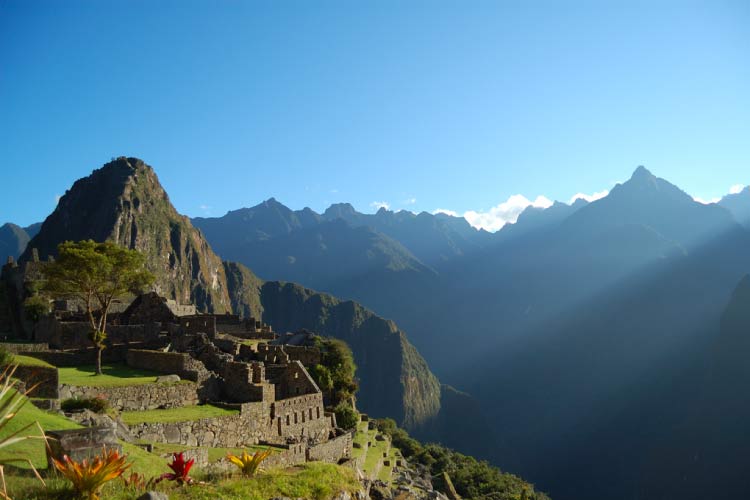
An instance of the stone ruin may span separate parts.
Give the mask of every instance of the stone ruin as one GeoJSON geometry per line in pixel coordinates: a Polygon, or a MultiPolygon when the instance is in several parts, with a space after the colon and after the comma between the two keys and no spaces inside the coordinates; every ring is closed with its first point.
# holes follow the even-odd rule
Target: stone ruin
{"type": "MultiPolygon", "coordinates": [[[[105,397],[114,408],[123,411],[138,411],[208,403],[236,410],[234,415],[188,422],[168,423],[144,423],[130,426],[129,433],[133,440],[210,447],[241,447],[262,443],[279,447],[284,452],[272,454],[271,463],[290,464],[313,460],[337,462],[351,457],[352,435],[337,428],[334,414],[325,411],[322,393],[305,367],[320,363],[321,354],[317,348],[283,344],[271,327],[254,318],[243,319],[234,314],[198,314],[192,305],[179,304],[151,292],[136,297],[128,303],[120,303],[109,316],[107,347],[102,353],[106,363],[124,363],[131,367],[160,372],[187,382],[105,388],[68,386],[61,383],[46,389],[59,399],[105,397]]],[[[20,299],[8,305],[16,314],[13,329],[21,339],[33,341],[34,351],[24,353],[47,361],[54,366],[74,366],[93,363],[95,350],[89,338],[90,326],[76,301],[55,301],[51,313],[34,324],[31,335],[18,305],[20,299]]],[[[19,290],[26,291],[28,282],[39,278],[39,259],[35,258],[18,266],[14,261],[4,266],[2,284],[13,295],[20,296],[19,290]]],[[[60,444],[74,443],[69,451],[82,454],[111,445],[111,435],[102,430],[62,433],[58,438],[60,444]],[[95,437],[108,435],[106,442],[97,443],[95,437]]]]}

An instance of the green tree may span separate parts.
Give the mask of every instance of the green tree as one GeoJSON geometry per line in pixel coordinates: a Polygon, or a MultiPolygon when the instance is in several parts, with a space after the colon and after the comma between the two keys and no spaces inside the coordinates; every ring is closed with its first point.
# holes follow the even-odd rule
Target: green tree
{"type": "Polygon", "coordinates": [[[310,370],[310,374],[326,398],[330,400],[332,391],[334,387],[333,379],[330,370],[325,366],[317,364],[310,370]]]}
{"type": "Polygon", "coordinates": [[[54,296],[79,299],[85,304],[86,312],[92,328],[90,338],[97,349],[96,366],[96,374],[101,374],[101,354],[105,347],[107,316],[113,300],[128,293],[140,293],[154,281],[154,276],[144,268],[145,258],[139,251],[127,249],[111,242],[98,243],[90,240],[75,242],[67,241],[58,246],[58,257],[55,261],[45,264],[44,271],[45,280],[42,290],[54,296]]]}
{"type": "Polygon", "coordinates": [[[332,379],[333,385],[331,389],[331,405],[335,406],[340,402],[347,400],[353,396],[358,388],[355,378],[356,368],[352,351],[346,343],[338,339],[326,339],[322,341],[322,363],[328,370],[332,379]]]}
{"type": "Polygon", "coordinates": [[[345,430],[353,429],[356,427],[360,417],[357,411],[352,408],[351,404],[342,401],[335,407],[334,412],[336,416],[336,421],[338,426],[345,430]]]}

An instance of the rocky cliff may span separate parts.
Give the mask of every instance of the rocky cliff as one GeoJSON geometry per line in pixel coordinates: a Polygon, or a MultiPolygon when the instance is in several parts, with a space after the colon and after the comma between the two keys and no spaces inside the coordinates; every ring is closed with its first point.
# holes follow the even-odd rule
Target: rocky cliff
{"type": "Polygon", "coordinates": [[[440,384],[419,353],[392,321],[385,320],[353,301],[342,301],[330,295],[316,292],[293,283],[275,282],[263,282],[242,264],[225,263],[232,304],[235,312],[260,318],[278,331],[293,331],[303,328],[346,341],[352,347],[360,378],[359,405],[361,410],[379,417],[389,416],[401,422],[406,428],[414,429],[425,425],[437,417],[440,409],[440,384]]]}
{"type": "Polygon", "coordinates": [[[58,244],[63,241],[90,239],[97,241],[109,240],[140,251],[146,255],[148,268],[157,275],[156,288],[159,293],[185,303],[194,303],[200,311],[225,312],[231,309],[224,268],[220,259],[214,253],[201,233],[193,227],[189,219],[177,213],[152,168],[139,159],[121,157],[96,170],[89,176],[76,181],[60,200],[56,209],[43,223],[40,231],[30,242],[21,259],[28,259],[32,248],[37,248],[41,256],[54,255],[58,244]]]}

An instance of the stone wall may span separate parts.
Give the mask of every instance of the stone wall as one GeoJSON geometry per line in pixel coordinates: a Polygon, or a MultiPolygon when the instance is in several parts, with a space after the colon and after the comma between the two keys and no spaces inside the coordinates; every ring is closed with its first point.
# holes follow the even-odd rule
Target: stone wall
{"type": "Polygon", "coordinates": [[[0,346],[9,352],[16,354],[38,352],[44,352],[49,350],[48,344],[44,343],[25,343],[5,342],[1,342],[0,346]]]}
{"type": "Polygon", "coordinates": [[[224,396],[230,401],[239,403],[263,401],[270,405],[274,401],[276,392],[274,385],[265,381],[265,367],[260,363],[229,362],[224,367],[223,374],[224,382],[224,396]]]}
{"type": "MultiPolygon", "coordinates": [[[[92,347],[80,349],[63,351],[40,351],[22,352],[22,354],[34,357],[45,361],[57,367],[68,367],[84,365],[94,365],[96,358],[96,349],[92,347]]],[[[141,348],[151,346],[141,343],[133,343],[125,345],[116,345],[110,346],[102,352],[102,359],[104,363],[121,363],[125,361],[127,352],[134,347],[141,348]]]]}
{"type": "Polygon", "coordinates": [[[204,333],[213,338],[216,334],[216,316],[212,315],[195,315],[193,316],[184,316],[180,317],[180,328],[182,333],[185,334],[194,335],[200,333],[204,333]]]}
{"type": "Polygon", "coordinates": [[[182,381],[174,383],[158,383],[137,385],[121,387],[107,387],[73,386],[62,383],[59,388],[59,398],[64,399],[74,398],[79,399],[100,397],[108,400],[111,407],[121,411],[138,411],[196,405],[199,401],[197,383],[186,381],[182,381]]]}
{"type": "Polygon", "coordinates": [[[317,393],[275,401],[273,405],[273,417],[276,434],[269,436],[269,440],[274,440],[292,438],[299,440],[307,439],[316,442],[322,442],[326,440],[331,429],[330,421],[325,414],[323,404],[322,394],[317,393]]]}
{"type": "Polygon", "coordinates": [[[319,461],[333,463],[338,463],[339,460],[351,458],[353,442],[352,433],[347,433],[319,444],[312,446],[308,449],[307,458],[308,461],[319,461]]]}
{"type": "Polygon", "coordinates": [[[186,353],[179,353],[137,349],[131,349],[127,352],[126,359],[127,365],[134,368],[145,369],[167,374],[177,374],[183,379],[199,382],[206,380],[210,375],[203,364],[186,353]]]}
{"type": "Polygon", "coordinates": [[[58,398],[58,373],[57,369],[53,367],[35,366],[29,366],[19,365],[14,373],[14,377],[24,382],[27,389],[31,389],[34,384],[40,384],[28,395],[34,398],[58,398]]]}
{"type": "Polygon", "coordinates": [[[299,361],[306,366],[313,366],[321,363],[321,354],[320,350],[314,347],[302,346],[259,344],[255,356],[257,360],[273,364],[280,364],[287,363],[291,361],[299,361]]]}
{"type": "Polygon", "coordinates": [[[321,393],[316,384],[307,371],[299,361],[293,361],[288,364],[277,366],[266,366],[266,373],[268,380],[276,385],[276,399],[280,400],[308,394],[321,393]]]}
{"type": "MultiPolygon", "coordinates": [[[[88,347],[94,346],[89,337],[91,326],[87,321],[60,321],[53,315],[49,315],[42,318],[35,326],[35,334],[38,341],[49,343],[51,348],[62,349],[88,347]]],[[[150,323],[137,325],[107,325],[107,345],[136,342],[159,343],[160,323],[150,323]]]]}
{"type": "Polygon", "coordinates": [[[264,439],[269,433],[269,419],[251,419],[241,414],[233,416],[219,417],[190,421],[166,423],[143,423],[130,426],[130,433],[138,440],[193,446],[214,447],[240,447],[255,444],[264,439]]]}

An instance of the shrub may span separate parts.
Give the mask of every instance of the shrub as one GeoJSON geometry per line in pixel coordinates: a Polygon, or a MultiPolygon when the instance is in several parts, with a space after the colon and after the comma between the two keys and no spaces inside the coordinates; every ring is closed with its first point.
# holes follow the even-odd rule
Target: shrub
{"type": "Polygon", "coordinates": [[[257,451],[252,455],[248,454],[244,449],[240,457],[227,453],[227,458],[240,469],[243,474],[247,476],[251,476],[255,474],[263,461],[272,453],[270,449],[269,450],[257,451]]]}
{"type": "Polygon", "coordinates": [[[96,413],[103,413],[109,409],[109,402],[105,399],[96,397],[94,398],[70,398],[62,401],[61,406],[62,411],[71,412],[87,409],[96,413]]]}
{"type": "Polygon", "coordinates": [[[0,345],[0,368],[3,368],[11,364],[13,357],[11,353],[4,347],[0,345]]]}
{"type": "Polygon", "coordinates": [[[359,415],[357,411],[353,409],[351,405],[345,402],[341,402],[336,406],[334,410],[336,417],[337,425],[344,429],[352,429],[356,427],[359,421],[359,415]]]}
{"type": "Polygon", "coordinates": [[[25,316],[34,323],[38,322],[41,317],[49,313],[50,308],[49,301],[38,295],[34,295],[24,299],[23,306],[25,316]]]}
{"type": "Polygon", "coordinates": [[[74,489],[78,495],[85,497],[89,500],[99,500],[99,493],[102,486],[107,482],[121,476],[131,465],[126,463],[126,456],[122,456],[115,450],[111,449],[104,451],[90,462],[86,458],[79,463],[64,454],[63,460],[52,459],[54,467],[64,475],[73,485],[74,489]]]}

